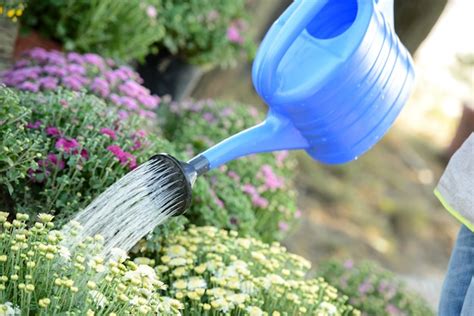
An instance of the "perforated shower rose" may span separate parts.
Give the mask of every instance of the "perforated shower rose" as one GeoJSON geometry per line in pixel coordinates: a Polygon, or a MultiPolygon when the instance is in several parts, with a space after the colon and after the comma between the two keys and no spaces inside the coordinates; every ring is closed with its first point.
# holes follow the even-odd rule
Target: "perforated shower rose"
{"type": "Polygon", "coordinates": [[[142,79],[130,67],[116,64],[112,59],[105,59],[98,55],[94,54],[63,53],[58,51],[48,51],[41,48],[34,48],[33,50],[26,52],[22,59],[15,63],[12,69],[5,72],[0,78],[7,86],[14,87],[21,90],[33,92],[44,91],[55,91],[60,88],[78,91],[82,90],[95,95],[120,108],[119,116],[124,119],[131,114],[137,114],[142,117],[149,118],[155,118],[154,110],[158,107],[160,100],[158,96],[151,95],[148,89],[141,85],[142,79]]]}

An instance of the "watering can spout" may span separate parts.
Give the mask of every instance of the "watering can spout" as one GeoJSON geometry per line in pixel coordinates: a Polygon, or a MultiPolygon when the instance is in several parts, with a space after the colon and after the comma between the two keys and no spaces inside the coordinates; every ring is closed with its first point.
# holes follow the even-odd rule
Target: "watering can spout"
{"type": "Polygon", "coordinates": [[[214,169],[234,159],[256,153],[277,151],[282,150],[304,149],[309,147],[308,142],[286,117],[276,113],[270,113],[262,123],[241,132],[219,143],[207,150],[189,162],[192,164],[202,163],[202,156],[207,159],[209,169],[214,169]]]}

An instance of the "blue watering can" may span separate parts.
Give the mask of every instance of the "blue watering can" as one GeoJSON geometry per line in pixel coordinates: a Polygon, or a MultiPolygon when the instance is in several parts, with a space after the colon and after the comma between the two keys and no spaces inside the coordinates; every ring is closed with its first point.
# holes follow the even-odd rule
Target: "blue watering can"
{"type": "MultiPolygon", "coordinates": [[[[260,124],[239,133],[219,143],[186,163],[174,161],[174,165],[186,176],[188,195],[197,176],[239,157],[261,152],[303,149],[316,160],[329,164],[345,163],[356,159],[376,144],[392,125],[408,98],[414,79],[414,72],[410,55],[400,42],[393,28],[393,0],[296,0],[271,27],[260,46],[253,64],[252,77],[256,91],[270,108],[266,120],[260,124]]],[[[168,156],[158,155],[158,159],[175,159],[168,156]]]]}

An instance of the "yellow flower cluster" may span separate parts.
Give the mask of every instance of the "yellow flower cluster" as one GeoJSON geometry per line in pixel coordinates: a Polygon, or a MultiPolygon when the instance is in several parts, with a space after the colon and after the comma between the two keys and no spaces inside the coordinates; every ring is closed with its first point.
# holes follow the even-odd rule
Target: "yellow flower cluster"
{"type": "Polygon", "coordinates": [[[31,227],[27,228],[28,215],[20,214],[11,222],[7,220],[8,214],[0,211],[0,304],[0,315],[19,311],[23,314],[47,315],[54,314],[79,315],[153,315],[161,314],[170,315],[179,315],[183,305],[176,299],[159,295],[166,287],[157,277],[155,270],[149,266],[126,260],[127,256],[119,249],[114,250],[112,258],[106,261],[98,255],[102,238],[99,236],[88,238],[73,249],[68,249],[61,244],[65,238],[73,238],[81,228],[77,223],[72,223],[69,235],[53,230],[52,215],[40,214],[36,223],[31,227]]]}
{"type": "Polygon", "coordinates": [[[22,16],[25,8],[25,6],[22,2],[14,5],[0,5],[0,16],[3,15],[7,16],[10,19],[14,22],[17,22],[18,18],[22,16]]]}
{"type": "MultiPolygon", "coordinates": [[[[284,247],[277,243],[269,245],[252,238],[240,238],[236,232],[221,230],[211,227],[192,227],[183,233],[163,239],[161,252],[155,268],[160,279],[170,286],[166,291],[185,305],[185,315],[211,315],[225,313],[233,315],[349,315],[359,315],[358,311],[346,304],[347,297],[339,296],[337,290],[322,279],[304,280],[311,264],[301,257],[288,253],[284,247]]],[[[138,257],[137,262],[146,259],[138,257]]]]}

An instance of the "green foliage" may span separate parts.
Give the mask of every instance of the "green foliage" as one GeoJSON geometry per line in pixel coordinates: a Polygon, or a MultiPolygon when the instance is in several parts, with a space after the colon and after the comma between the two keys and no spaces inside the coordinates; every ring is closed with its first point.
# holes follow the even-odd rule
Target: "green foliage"
{"type": "Polygon", "coordinates": [[[189,1],[173,0],[136,0],[126,1],[104,0],[80,0],[74,1],[52,0],[31,0],[21,22],[28,29],[38,30],[44,35],[61,42],[67,51],[92,52],[126,61],[133,59],[142,59],[151,51],[166,51],[185,59],[193,64],[231,66],[241,57],[253,58],[255,45],[248,32],[248,17],[245,12],[245,0],[193,0],[189,1]]]}
{"type": "Polygon", "coordinates": [[[90,237],[84,242],[77,245],[74,249],[65,247],[61,242],[75,237],[81,227],[73,223],[72,228],[67,234],[53,230],[52,215],[40,214],[36,223],[30,229],[25,225],[29,215],[19,213],[12,222],[7,221],[8,213],[0,212],[0,315],[154,315],[159,314],[178,315],[182,305],[179,301],[159,295],[165,285],[158,280],[155,272],[150,266],[138,265],[126,260],[126,254],[118,249],[114,250],[114,257],[106,262],[99,255],[102,240],[100,236],[90,237]]]}
{"type": "Polygon", "coordinates": [[[407,290],[403,284],[395,279],[394,275],[373,263],[367,262],[355,266],[351,260],[341,263],[333,260],[324,263],[319,267],[318,274],[322,276],[337,288],[344,294],[350,297],[349,303],[368,315],[385,315],[389,316],[402,315],[435,315],[431,309],[423,299],[407,290]]]}
{"type": "Polygon", "coordinates": [[[159,12],[159,19],[166,29],[164,39],[155,44],[160,50],[164,49],[197,64],[217,64],[223,66],[234,66],[237,58],[241,56],[253,57],[255,45],[248,34],[248,17],[245,12],[245,0],[191,0],[187,1],[175,0],[162,0],[162,8],[159,12]]]}
{"type": "Polygon", "coordinates": [[[94,52],[106,57],[115,58],[126,61],[136,58],[141,59],[149,53],[152,44],[163,39],[165,30],[162,22],[158,20],[155,13],[160,2],[159,0],[129,0],[125,1],[105,0],[76,0],[72,1],[54,0],[29,0],[28,8],[21,20],[27,28],[38,30],[44,35],[61,42],[66,50],[73,50],[81,52],[94,52]]]}
{"type": "MultiPolygon", "coordinates": [[[[296,208],[295,194],[292,183],[294,173],[295,161],[284,152],[270,154],[261,154],[233,161],[198,180],[194,193],[194,202],[187,216],[195,225],[211,225],[221,228],[238,230],[242,234],[257,237],[269,242],[281,239],[290,231],[300,213],[296,208]]],[[[189,101],[178,104],[161,104],[159,115],[164,120],[163,127],[164,137],[173,142],[179,150],[186,153],[188,159],[227,137],[257,123],[260,117],[255,109],[239,104],[224,102],[202,101],[189,101]]]]}
{"type": "Polygon", "coordinates": [[[139,117],[134,116],[125,121],[119,120],[115,111],[110,111],[106,104],[92,96],[74,92],[62,91],[55,93],[34,94],[21,92],[17,93],[12,90],[1,87],[0,92],[0,133],[2,137],[0,141],[0,177],[1,207],[13,211],[25,212],[33,215],[41,212],[54,214],[61,221],[85,206],[102,191],[139,164],[157,152],[174,152],[173,147],[167,142],[152,134],[146,136],[140,128],[143,124],[139,117]]]}
{"type": "Polygon", "coordinates": [[[209,227],[191,227],[187,231],[161,239],[162,249],[153,260],[146,258],[135,258],[136,263],[156,264],[156,270],[160,279],[168,285],[166,295],[180,300],[184,305],[183,315],[218,315],[222,314],[241,315],[361,315],[353,307],[346,304],[347,297],[341,296],[336,289],[321,279],[303,280],[310,267],[310,263],[301,257],[287,252],[285,248],[276,243],[269,245],[255,239],[239,237],[237,232],[222,230],[209,227]]]}

